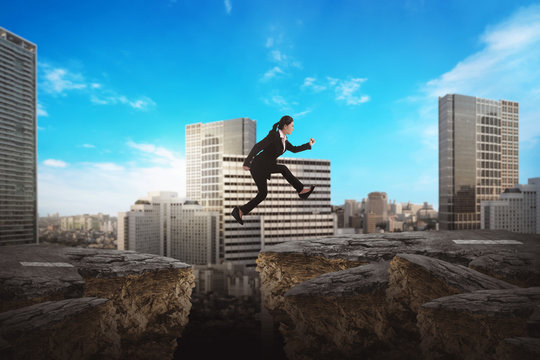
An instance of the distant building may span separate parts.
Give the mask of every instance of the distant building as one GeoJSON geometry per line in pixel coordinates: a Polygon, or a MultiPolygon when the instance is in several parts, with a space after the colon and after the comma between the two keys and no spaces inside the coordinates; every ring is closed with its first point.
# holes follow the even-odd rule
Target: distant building
{"type": "Polygon", "coordinates": [[[133,250],[139,252],[156,254],[175,258],[189,264],[215,264],[218,260],[218,213],[212,212],[206,212],[196,201],[188,201],[178,198],[176,192],[150,192],[146,198],[139,199],[131,208],[130,212],[120,212],[118,216],[118,250],[133,250]]]}
{"type": "Polygon", "coordinates": [[[390,205],[390,214],[394,215],[398,215],[402,213],[402,205],[401,203],[397,203],[395,199],[390,205]]]}
{"type": "Polygon", "coordinates": [[[257,272],[252,268],[248,268],[242,265],[226,262],[222,264],[202,266],[194,266],[195,283],[194,294],[204,294],[212,292],[217,294],[238,297],[255,297],[260,295],[260,279],[257,272]]]}
{"type": "Polygon", "coordinates": [[[344,226],[342,226],[346,228],[348,227],[352,227],[351,224],[351,217],[353,217],[356,213],[357,215],[357,210],[358,206],[356,200],[345,200],[344,211],[344,226]]]}
{"type": "Polygon", "coordinates": [[[425,201],[421,208],[419,208],[416,212],[418,218],[421,219],[437,219],[438,217],[438,212],[433,209],[432,205],[431,205],[426,202],[425,201]]]}
{"type": "Polygon", "coordinates": [[[336,215],[337,227],[338,229],[343,228],[344,228],[344,207],[342,206],[332,206],[332,212],[336,215]]]}
{"type": "Polygon", "coordinates": [[[500,195],[499,200],[487,201],[482,201],[481,206],[481,228],[492,230],[506,230],[521,233],[540,234],[540,212],[537,207],[540,203],[540,178],[530,178],[527,184],[523,185],[519,184],[513,188],[507,189],[500,195]]]}
{"type": "Polygon", "coordinates": [[[70,216],[66,216],[60,217],[60,226],[61,230],[66,231],[74,230],[89,231],[116,232],[116,218],[102,213],[94,215],[87,214],[70,216]]]}
{"type": "Polygon", "coordinates": [[[404,221],[400,221],[394,214],[393,216],[389,216],[388,221],[388,229],[386,229],[390,232],[400,232],[404,231],[404,221]]]}
{"type": "Polygon", "coordinates": [[[0,245],[23,244],[38,243],[37,187],[37,105],[36,86],[37,82],[36,69],[36,45],[0,27],[0,208],[0,245]]]}
{"type": "Polygon", "coordinates": [[[480,229],[481,219],[480,201],[496,200],[502,192],[518,183],[519,173],[519,144],[518,139],[519,117],[519,103],[505,100],[499,101],[455,94],[448,94],[439,98],[439,217],[441,230],[480,229]]]}
{"type": "Polygon", "coordinates": [[[373,192],[368,194],[368,199],[366,205],[366,209],[364,217],[364,233],[376,233],[377,225],[383,223],[384,223],[388,220],[387,205],[388,200],[386,192],[373,192]]]}

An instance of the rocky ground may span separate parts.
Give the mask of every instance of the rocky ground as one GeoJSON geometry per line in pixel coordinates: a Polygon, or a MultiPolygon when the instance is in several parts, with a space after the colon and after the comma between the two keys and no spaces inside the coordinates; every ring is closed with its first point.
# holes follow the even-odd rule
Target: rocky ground
{"type": "Polygon", "coordinates": [[[128,251],[70,248],[55,246],[26,245],[0,247],[0,354],[2,359],[50,359],[126,358],[135,359],[156,359],[171,358],[177,345],[176,340],[187,323],[191,306],[190,297],[194,282],[193,272],[190,266],[174,259],[128,251]]]}
{"type": "Polygon", "coordinates": [[[497,231],[444,231],[389,234],[335,236],[322,239],[285,243],[263,249],[259,256],[257,269],[261,276],[261,290],[264,303],[279,324],[285,340],[285,352],[289,359],[534,359],[540,358],[539,334],[540,280],[540,236],[497,231]]]}

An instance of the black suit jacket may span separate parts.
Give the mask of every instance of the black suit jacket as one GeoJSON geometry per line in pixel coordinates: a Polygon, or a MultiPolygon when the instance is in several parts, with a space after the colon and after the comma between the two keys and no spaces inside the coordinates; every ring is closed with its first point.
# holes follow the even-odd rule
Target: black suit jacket
{"type": "MultiPolygon", "coordinates": [[[[279,132],[271,130],[266,137],[256,144],[254,146],[242,165],[252,168],[250,169],[257,174],[264,174],[269,180],[271,175],[272,166],[277,164],[276,159],[283,153],[283,144],[279,132]]],[[[286,145],[285,149],[295,153],[311,149],[309,142],[299,146],[293,146],[287,139],[284,145],[286,145]]]]}

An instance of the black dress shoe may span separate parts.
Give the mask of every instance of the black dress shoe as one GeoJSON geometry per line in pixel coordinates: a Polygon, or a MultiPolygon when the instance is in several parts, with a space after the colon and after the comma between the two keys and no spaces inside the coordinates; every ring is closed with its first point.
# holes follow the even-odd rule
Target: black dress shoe
{"type": "Polygon", "coordinates": [[[242,225],[244,224],[239,212],[239,208],[235,206],[231,213],[232,215],[238,223],[242,225]]]}
{"type": "Polygon", "coordinates": [[[299,192],[299,197],[302,199],[307,199],[309,196],[313,191],[315,187],[315,186],[312,185],[310,190],[308,192],[300,194],[299,192]]]}

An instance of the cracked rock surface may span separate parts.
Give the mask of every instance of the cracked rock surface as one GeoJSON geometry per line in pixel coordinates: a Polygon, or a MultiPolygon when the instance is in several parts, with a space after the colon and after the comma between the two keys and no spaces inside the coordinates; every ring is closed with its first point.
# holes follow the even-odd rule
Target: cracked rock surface
{"type": "Polygon", "coordinates": [[[142,254],[131,251],[57,247],[59,246],[26,245],[0,247],[0,305],[3,311],[12,310],[47,301],[53,301],[91,297],[107,299],[112,311],[106,316],[115,323],[115,330],[120,338],[120,348],[119,357],[124,358],[166,358],[172,356],[176,345],[176,340],[186,325],[191,307],[190,297],[194,282],[194,276],[191,267],[175,259],[149,254],[142,254]]]}
{"type": "Polygon", "coordinates": [[[469,267],[476,270],[494,277],[511,283],[521,287],[540,286],[540,258],[533,253],[519,253],[506,251],[500,253],[483,255],[473,260],[469,263],[469,267]]]}
{"type": "MultiPolygon", "coordinates": [[[[454,296],[463,296],[474,293],[477,298],[484,291],[505,291],[510,294],[524,290],[518,286],[536,286],[540,272],[536,259],[540,259],[540,237],[501,231],[479,231],[475,230],[362,235],[343,235],[311,240],[284,243],[264,248],[259,255],[257,267],[261,277],[261,290],[264,305],[269,309],[284,336],[287,356],[292,359],[322,359],[334,356],[345,359],[368,358],[406,358],[410,359],[439,358],[451,359],[480,358],[486,352],[495,356],[496,348],[503,339],[527,336],[535,338],[522,329],[536,329],[536,322],[532,314],[536,305],[534,296],[521,297],[527,314],[512,318],[515,326],[510,325],[502,338],[483,333],[484,340],[478,340],[479,346],[443,352],[428,344],[444,343],[477,342],[473,331],[462,340],[459,333],[442,333],[431,343],[427,325],[444,327],[466,313],[467,305],[474,306],[466,303],[454,314],[428,322],[424,304],[454,296]]],[[[482,301],[478,308],[488,312],[494,297],[491,301],[482,301]]],[[[513,300],[506,298],[506,305],[510,306],[513,300]]],[[[462,329],[463,335],[469,329],[462,329]]],[[[506,307],[500,306],[496,312],[506,307]]]]}
{"type": "Polygon", "coordinates": [[[390,287],[388,291],[389,298],[408,306],[415,314],[422,304],[440,297],[479,290],[516,288],[516,286],[481,273],[461,265],[456,265],[437,259],[415,254],[397,254],[390,263],[390,287]]]}

